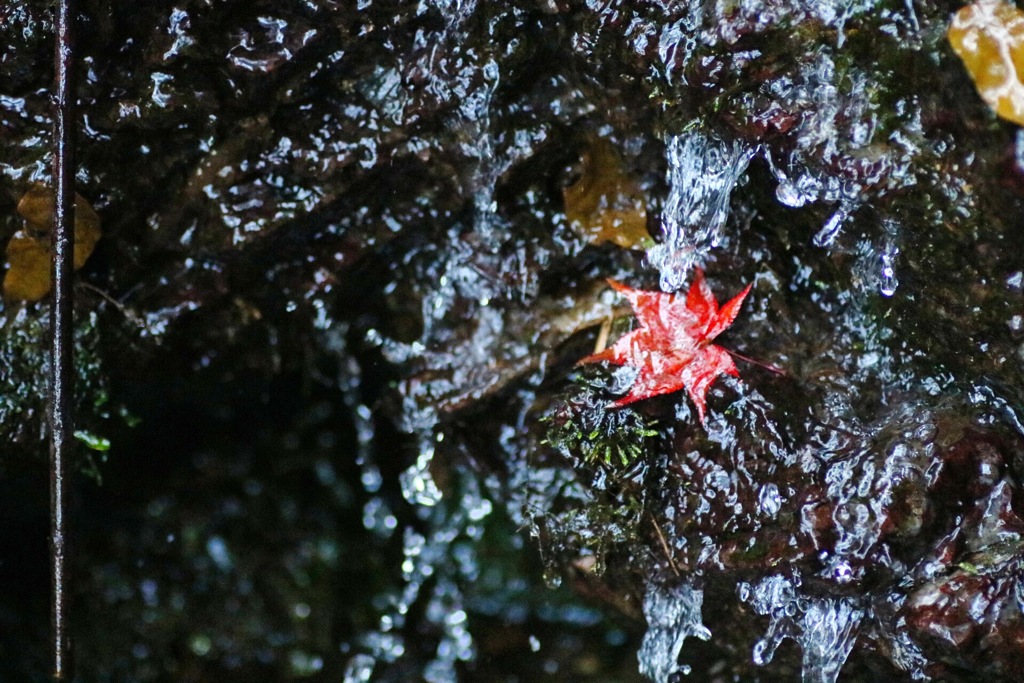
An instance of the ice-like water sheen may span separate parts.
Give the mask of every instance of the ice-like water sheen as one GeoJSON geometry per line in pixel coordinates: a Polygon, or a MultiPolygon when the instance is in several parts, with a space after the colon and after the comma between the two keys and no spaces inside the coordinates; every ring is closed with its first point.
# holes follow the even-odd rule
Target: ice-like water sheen
{"type": "MultiPolygon", "coordinates": [[[[476,167],[471,176],[465,179],[465,195],[472,198],[474,209],[474,230],[488,248],[496,249],[506,236],[496,218],[497,208],[493,191],[498,178],[508,167],[497,150],[497,139],[492,122],[492,100],[501,80],[501,76],[497,54],[490,51],[466,50],[461,47],[468,41],[470,20],[478,8],[477,0],[420,0],[419,13],[432,9],[445,19],[444,29],[425,33],[421,43],[426,85],[423,90],[438,101],[447,101],[455,106],[449,124],[455,134],[456,144],[464,156],[475,161],[476,167]]],[[[492,21],[487,30],[493,35],[494,25],[492,21]]]]}
{"type": "Polygon", "coordinates": [[[663,241],[648,252],[649,261],[660,271],[660,284],[664,291],[675,291],[683,285],[691,268],[705,257],[708,251],[720,242],[722,229],[728,217],[731,192],[746,169],[753,152],[740,142],[725,142],[704,131],[693,131],[669,138],[666,148],[669,194],[664,208],[662,221],[663,241]]]}
{"type": "Polygon", "coordinates": [[[826,247],[832,244],[844,225],[857,207],[853,202],[843,202],[839,206],[826,222],[818,233],[814,236],[814,243],[818,246],[826,247]]]}
{"type": "Polygon", "coordinates": [[[760,666],[770,662],[783,639],[791,638],[800,645],[802,652],[802,683],[835,683],[841,670],[855,643],[864,611],[848,598],[824,597],[809,597],[801,595],[799,577],[787,577],[779,575],[767,578],[752,588],[742,583],[738,592],[742,600],[749,600],[756,613],[770,617],[766,634],[753,648],[753,661],[760,666]]]}
{"type": "Polygon", "coordinates": [[[771,661],[777,648],[783,639],[787,637],[796,638],[798,633],[794,619],[797,613],[797,604],[796,587],[800,584],[782,576],[770,576],[751,589],[747,584],[741,584],[738,591],[741,599],[750,601],[757,614],[770,616],[770,621],[765,636],[755,644],[753,651],[753,661],[761,667],[771,661]]]}
{"type": "Polygon", "coordinates": [[[880,255],[881,267],[880,292],[885,296],[892,296],[895,292],[898,285],[898,280],[895,274],[894,265],[894,258],[897,250],[889,248],[880,255]]]}
{"type": "Polygon", "coordinates": [[[711,636],[710,631],[703,625],[701,613],[704,593],[687,581],[670,587],[655,581],[649,584],[645,597],[643,610],[648,626],[638,653],[640,673],[656,683],[669,683],[675,673],[689,674],[690,666],[679,666],[678,659],[685,639],[692,636],[707,641],[711,636]]]}
{"type": "Polygon", "coordinates": [[[826,598],[817,598],[810,601],[803,616],[802,628],[799,639],[803,654],[802,671],[802,683],[835,683],[842,667],[853,648],[863,612],[846,599],[826,598]]]}
{"type": "Polygon", "coordinates": [[[428,0],[427,4],[434,6],[445,19],[448,29],[452,30],[462,25],[476,9],[477,0],[428,0]]]}
{"type": "Polygon", "coordinates": [[[478,75],[482,83],[470,92],[460,104],[459,111],[468,135],[462,147],[467,156],[477,158],[477,168],[468,191],[472,194],[474,202],[474,229],[484,242],[493,246],[498,237],[495,233],[496,204],[494,198],[494,189],[499,176],[503,169],[496,158],[494,135],[491,124],[491,106],[493,95],[499,84],[500,74],[497,62],[489,58],[480,68],[478,75]]]}
{"type": "Polygon", "coordinates": [[[886,241],[882,248],[882,252],[879,256],[881,266],[879,289],[884,296],[891,296],[896,293],[896,289],[899,285],[899,281],[896,277],[896,258],[899,254],[899,225],[894,221],[886,221],[886,228],[887,236],[886,241]]]}

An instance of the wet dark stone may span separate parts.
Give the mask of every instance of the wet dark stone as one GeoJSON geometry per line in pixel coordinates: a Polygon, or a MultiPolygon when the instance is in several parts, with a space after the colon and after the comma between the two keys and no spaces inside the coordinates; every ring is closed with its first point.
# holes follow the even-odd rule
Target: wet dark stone
{"type": "MultiPolygon", "coordinates": [[[[129,6],[82,0],[80,190],[102,216],[104,236],[80,274],[77,425],[83,432],[76,491],[75,626],[84,680],[360,680],[389,681],[640,680],[636,660],[650,602],[698,616],[681,651],[696,680],[833,680],[1018,680],[1024,645],[1021,615],[1024,299],[1018,130],[990,113],[944,40],[949,2],[626,2],[422,0],[147,2],[129,6]],[[717,343],[736,352],[741,377],[713,384],[704,425],[684,392],[652,398],[613,414],[607,404],[629,387],[629,374],[575,363],[593,351],[603,323],[612,340],[629,329],[629,309],[606,288],[606,277],[653,290],[691,256],[720,296],[753,283],[741,315],[717,343]],[[650,254],[589,243],[569,226],[562,202],[587,143],[598,137],[611,145],[646,202],[649,225],[660,244],[650,254]],[[701,194],[709,177],[732,167],[737,177],[701,194]]],[[[0,680],[42,680],[45,552],[45,305],[7,302],[0,312],[0,486],[3,496],[0,573],[20,590],[1,595],[0,680]]],[[[1,242],[21,228],[14,204],[31,182],[47,180],[52,9],[35,0],[0,9],[1,242]]],[[[677,654],[667,645],[644,662],[646,671],[673,671],[677,654]]]]}

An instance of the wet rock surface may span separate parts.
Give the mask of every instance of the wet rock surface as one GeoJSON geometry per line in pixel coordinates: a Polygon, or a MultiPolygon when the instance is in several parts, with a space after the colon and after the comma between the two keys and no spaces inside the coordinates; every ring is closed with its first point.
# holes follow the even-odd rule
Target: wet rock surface
{"type": "MultiPolygon", "coordinates": [[[[738,680],[1018,680],[1024,640],[1022,549],[1024,262],[1020,249],[1023,137],[987,108],[944,36],[957,3],[854,2],[397,1],[199,2],[82,3],[79,190],[101,217],[104,233],[81,272],[76,296],[81,457],[75,520],[76,643],[83,680],[607,681],[738,680]],[[609,277],[648,289],[684,287],[699,264],[718,293],[754,287],[721,344],[761,364],[738,361],[741,377],[713,384],[704,425],[682,392],[607,411],[629,388],[629,373],[574,363],[630,329],[629,311],[604,282],[609,277]],[[566,208],[596,143],[617,163],[581,209],[566,208]]],[[[0,315],[0,524],[0,578],[19,589],[0,598],[0,673],[6,680],[44,680],[45,534],[45,305],[6,301],[0,315]]],[[[1,240],[23,228],[16,201],[35,183],[47,183],[52,23],[49,5],[30,1],[0,9],[1,240]]]]}

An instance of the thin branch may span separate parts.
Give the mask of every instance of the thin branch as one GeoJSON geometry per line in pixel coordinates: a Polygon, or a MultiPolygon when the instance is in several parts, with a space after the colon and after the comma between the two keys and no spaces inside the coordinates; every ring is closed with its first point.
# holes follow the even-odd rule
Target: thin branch
{"type": "Polygon", "coordinates": [[[103,290],[85,281],[79,281],[75,285],[99,296],[113,306],[129,321],[148,333],[152,334],[152,331],[144,319],[129,309],[122,303],[103,290]]]}
{"type": "Polygon", "coordinates": [[[594,354],[600,353],[606,349],[608,340],[613,322],[613,318],[609,316],[602,323],[595,343],[594,354]]]}
{"type": "Polygon", "coordinates": [[[58,0],[55,42],[55,102],[53,144],[53,170],[55,193],[53,229],[51,233],[52,266],[51,349],[52,354],[49,405],[50,447],[50,486],[51,632],[53,655],[52,677],[56,681],[69,681],[73,676],[68,629],[67,550],[68,464],[74,445],[73,430],[73,274],[75,187],[75,149],[74,42],[75,0],[58,0]]]}
{"type": "Polygon", "coordinates": [[[678,577],[681,575],[679,570],[674,561],[670,548],[662,531],[656,519],[652,513],[648,512],[648,515],[668,561],[669,565],[673,572],[678,577]]]}
{"type": "Polygon", "coordinates": [[[731,350],[725,349],[730,355],[736,358],[755,365],[769,371],[783,376],[787,376],[786,371],[774,365],[764,363],[748,357],[731,350]]]}

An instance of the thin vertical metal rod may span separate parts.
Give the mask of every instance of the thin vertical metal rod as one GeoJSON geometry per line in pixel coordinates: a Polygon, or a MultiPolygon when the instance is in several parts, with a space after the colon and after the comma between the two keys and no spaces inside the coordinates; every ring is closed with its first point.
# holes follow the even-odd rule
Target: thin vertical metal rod
{"type": "Polygon", "coordinates": [[[68,681],[73,676],[68,629],[67,545],[68,465],[73,445],[73,314],[72,297],[75,196],[75,94],[74,26],[77,7],[75,0],[57,0],[57,17],[55,41],[55,101],[53,141],[53,172],[55,187],[54,220],[51,236],[52,244],[51,366],[49,411],[51,460],[50,466],[51,522],[50,550],[51,554],[51,633],[53,652],[53,680],[68,681]]]}

